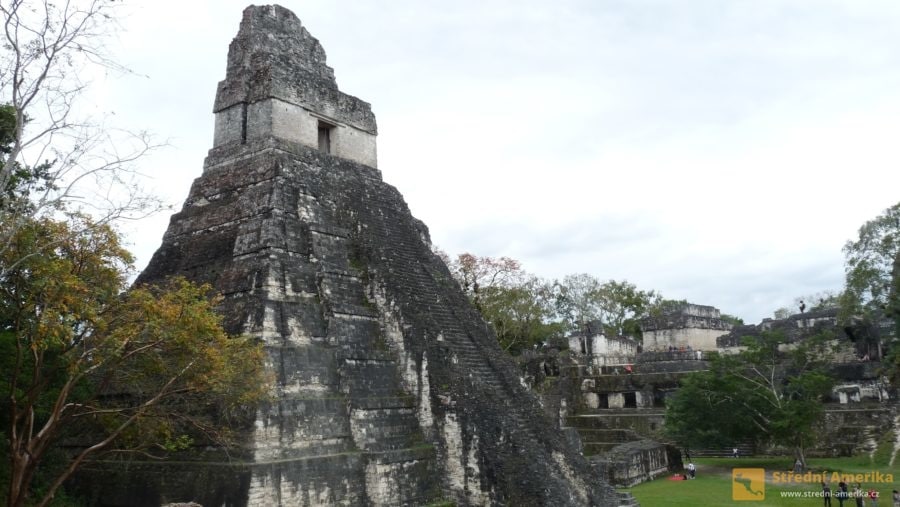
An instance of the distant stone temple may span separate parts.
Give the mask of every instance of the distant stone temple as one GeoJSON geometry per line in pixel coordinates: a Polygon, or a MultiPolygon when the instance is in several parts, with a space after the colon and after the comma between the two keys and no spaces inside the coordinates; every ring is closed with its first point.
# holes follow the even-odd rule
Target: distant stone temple
{"type": "Polygon", "coordinates": [[[713,351],[717,349],[716,338],[726,334],[733,328],[731,324],[721,319],[720,311],[712,306],[706,306],[687,303],[679,303],[668,308],[660,315],[643,319],[641,325],[643,332],[643,345],[645,351],[684,351],[689,349],[696,351],[713,351]]]}
{"type": "Polygon", "coordinates": [[[617,494],[548,418],[491,331],[460,290],[441,260],[431,252],[427,227],[413,217],[398,190],[383,182],[376,163],[376,121],[368,103],[339,91],[321,45],[290,11],[278,6],[252,6],[245,9],[239,32],[229,47],[227,73],[216,94],[214,143],[181,211],[173,215],[160,247],[136,283],[155,283],[175,274],[211,284],[225,296],[220,309],[227,331],[259,338],[267,352],[267,366],[275,380],[272,402],[258,408],[239,449],[200,448],[163,461],[94,462],[86,466],[80,480],[94,491],[93,502],[104,505],[155,506],[171,502],[197,502],[206,506],[413,505],[617,506],[617,494]]]}
{"type": "Polygon", "coordinates": [[[595,321],[587,324],[582,331],[573,333],[567,338],[569,343],[569,350],[575,354],[585,356],[588,360],[588,364],[598,367],[609,366],[619,366],[624,367],[634,362],[635,357],[641,347],[636,340],[623,336],[605,336],[604,327],[600,321],[595,321]]]}
{"type": "Polygon", "coordinates": [[[734,353],[745,348],[743,341],[747,337],[758,336],[765,332],[778,332],[784,336],[786,343],[781,346],[781,350],[789,350],[811,336],[822,333],[829,337],[826,360],[831,363],[831,373],[837,381],[833,389],[832,400],[842,405],[852,405],[871,402],[885,402],[892,399],[890,383],[880,372],[881,337],[888,325],[877,323],[874,329],[866,325],[840,325],[837,308],[823,308],[795,314],[782,319],[764,319],[760,324],[737,326],[728,333],[717,338],[717,344],[721,353],[734,353]]]}

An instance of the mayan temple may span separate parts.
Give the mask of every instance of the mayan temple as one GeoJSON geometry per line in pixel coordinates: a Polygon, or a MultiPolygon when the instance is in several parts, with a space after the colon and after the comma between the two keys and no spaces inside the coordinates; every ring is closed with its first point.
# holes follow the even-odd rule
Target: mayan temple
{"type": "Polygon", "coordinates": [[[212,284],[225,298],[220,308],[229,333],[253,335],[264,343],[275,382],[274,401],[258,410],[241,449],[227,454],[212,449],[172,462],[135,461],[112,470],[86,469],[105,485],[95,501],[108,505],[154,505],[192,501],[207,506],[395,505],[616,505],[616,495],[548,418],[489,329],[455,283],[442,261],[431,252],[427,227],[412,216],[399,191],[383,182],[376,160],[376,121],[368,103],[339,91],[322,47],[293,13],[279,6],[252,6],[245,9],[238,34],[229,47],[226,77],[219,84],[215,101],[215,141],[181,211],[173,215],[161,245],[137,283],[154,283],[176,274],[212,284]]]}

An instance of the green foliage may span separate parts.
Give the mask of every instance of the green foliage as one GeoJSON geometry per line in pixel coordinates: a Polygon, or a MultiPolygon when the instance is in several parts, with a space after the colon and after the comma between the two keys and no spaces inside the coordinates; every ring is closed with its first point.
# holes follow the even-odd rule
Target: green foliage
{"type": "Polygon", "coordinates": [[[14,107],[8,104],[0,104],[0,154],[4,158],[12,152],[12,145],[15,141],[16,113],[14,107]]]}
{"type": "Polygon", "coordinates": [[[721,320],[734,326],[744,325],[743,319],[732,315],[723,313],[719,316],[721,320]]]}
{"type": "Polygon", "coordinates": [[[568,331],[582,330],[587,323],[598,320],[602,322],[606,333],[612,335],[624,334],[634,336],[640,336],[640,319],[649,315],[652,309],[662,302],[661,296],[654,291],[639,290],[635,285],[627,281],[618,281],[612,280],[601,282],[591,275],[583,273],[565,276],[562,281],[557,283],[557,309],[568,331]]]}
{"type": "Polygon", "coordinates": [[[889,464],[894,453],[895,435],[894,431],[890,430],[883,434],[879,440],[876,450],[872,456],[872,465],[876,467],[887,467],[889,464]]]}
{"type": "Polygon", "coordinates": [[[812,426],[822,415],[822,398],[830,392],[834,381],[824,372],[829,336],[824,334],[809,337],[798,344],[789,344],[781,332],[765,332],[761,336],[745,338],[746,349],[735,355],[718,355],[710,358],[710,370],[689,375],[682,383],[682,387],[668,403],[666,418],[666,434],[686,447],[724,446],[747,439],[793,447],[802,460],[803,450],[813,442],[812,426]]]}
{"type": "Polygon", "coordinates": [[[900,385],[900,251],[895,258],[892,270],[891,285],[886,308],[886,316],[894,321],[894,335],[895,339],[892,343],[886,358],[884,362],[885,370],[894,385],[900,385]]]}
{"type": "Polygon", "coordinates": [[[227,337],[214,310],[218,300],[208,288],[177,279],[158,287],[140,287],[124,292],[131,259],[113,228],[72,213],[65,222],[47,218],[21,221],[10,234],[11,241],[0,253],[0,365],[5,374],[0,389],[0,422],[5,431],[4,462],[10,465],[6,487],[12,505],[23,505],[29,496],[49,502],[61,484],[89,455],[114,451],[160,455],[187,448],[199,439],[228,445],[232,440],[230,421],[242,421],[245,406],[263,399],[268,391],[260,345],[250,340],[227,337]],[[49,466],[60,441],[77,442],[75,456],[61,455],[59,469],[49,466]]]}
{"type": "Polygon", "coordinates": [[[841,309],[845,317],[858,316],[871,318],[882,314],[887,304],[890,291],[894,261],[900,252],[900,202],[884,211],[881,215],[867,222],[859,229],[858,238],[854,241],[850,241],[843,247],[846,258],[846,276],[845,289],[841,297],[841,309]]]}
{"type": "Polygon", "coordinates": [[[562,328],[561,324],[551,321],[554,309],[552,287],[536,277],[529,277],[514,284],[491,287],[483,290],[481,298],[481,313],[494,329],[502,348],[513,354],[517,354],[560,333],[562,328]]]}
{"type": "Polygon", "coordinates": [[[492,258],[463,253],[453,259],[438,249],[435,253],[443,259],[457,283],[496,333],[501,346],[513,355],[571,331],[582,331],[588,322],[601,320],[607,334],[623,334],[640,337],[640,320],[660,305],[661,297],[653,291],[642,291],[629,282],[612,280],[603,282],[588,274],[569,275],[560,281],[549,282],[525,272],[518,261],[507,257],[492,258]]]}
{"type": "Polygon", "coordinates": [[[475,307],[494,330],[502,348],[512,354],[517,354],[560,333],[562,327],[553,320],[555,307],[553,289],[549,283],[525,272],[516,260],[505,257],[497,258],[481,257],[465,253],[452,260],[442,252],[438,252],[448,266],[454,278],[475,307]]]}
{"type": "MultiPolygon", "coordinates": [[[[5,187],[0,190],[0,212],[21,212],[31,209],[33,205],[29,199],[32,195],[49,190],[56,190],[56,185],[51,176],[53,161],[47,161],[34,167],[24,166],[14,160],[9,170],[10,174],[6,181],[5,187]]],[[[12,153],[12,146],[15,141],[16,115],[14,107],[5,104],[0,106],[0,166],[4,165],[7,157],[12,153]]]]}

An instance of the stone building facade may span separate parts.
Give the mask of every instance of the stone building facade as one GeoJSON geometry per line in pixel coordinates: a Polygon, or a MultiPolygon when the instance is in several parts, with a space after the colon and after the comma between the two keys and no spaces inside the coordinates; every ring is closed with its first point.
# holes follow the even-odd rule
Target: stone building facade
{"type": "Polygon", "coordinates": [[[623,336],[606,336],[603,331],[602,322],[596,321],[587,324],[583,331],[573,333],[567,337],[569,348],[575,355],[586,358],[586,364],[596,367],[628,365],[634,362],[635,357],[640,351],[640,345],[633,339],[623,336]]]}
{"type": "Polygon", "coordinates": [[[733,328],[731,324],[721,319],[720,311],[712,306],[697,305],[688,303],[682,303],[669,308],[658,316],[643,319],[641,325],[643,332],[643,345],[645,351],[656,351],[661,352],[671,350],[682,351],[689,348],[695,351],[717,351],[717,338],[728,333],[733,328]]]}

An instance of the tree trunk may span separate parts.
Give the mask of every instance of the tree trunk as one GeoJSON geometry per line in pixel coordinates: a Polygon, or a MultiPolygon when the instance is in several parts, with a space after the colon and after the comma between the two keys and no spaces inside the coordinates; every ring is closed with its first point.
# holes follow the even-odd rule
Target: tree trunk
{"type": "Polygon", "coordinates": [[[802,445],[799,444],[795,446],[795,460],[799,460],[801,464],[802,470],[804,472],[807,468],[807,462],[806,462],[804,450],[802,445]]]}
{"type": "Polygon", "coordinates": [[[13,455],[10,460],[11,467],[10,474],[8,504],[11,507],[20,507],[24,506],[29,493],[31,478],[34,468],[33,463],[28,454],[22,454],[16,449],[12,449],[13,455]]]}

